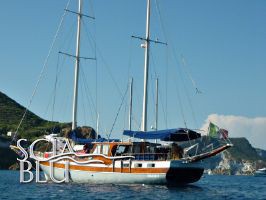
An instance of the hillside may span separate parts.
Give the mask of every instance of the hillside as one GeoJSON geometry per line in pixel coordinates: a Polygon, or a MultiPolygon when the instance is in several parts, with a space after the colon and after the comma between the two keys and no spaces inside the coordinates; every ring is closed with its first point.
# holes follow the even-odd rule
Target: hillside
{"type": "MultiPolygon", "coordinates": [[[[0,169],[9,169],[10,166],[17,162],[16,160],[17,156],[9,147],[12,138],[8,138],[6,135],[8,131],[15,131],[25,111],[25,107],[22,106],[18,103],[1,92],[0,93],[0,169]]],[[[66,123],[51,122],[43,119],[36,115],[32,111],[28,111],[26,116],[20,128],[18,137],[23,138],[30,140],[33,140],[38,137],[48,132],[51,133],[51,131],[58,132],[63,128],[71,126],[66,123]]]]}
{"type": "Polygon", "coordinates": [[[245,160],[255,161],[260,160],[264,160],[266,161],[265,157],[261,156],[256,150],[249,142],[246,138],[230,138],[231,142],[233,143],[234,147],[229,149],[228,151],[233,159],[239,161],[244,159],[245,160]]]}
{"type": "MultiPolygon", "coordinates": [[[[25,111],[25,107],[24,107],[0,91],[0,169],[9,169],[12,165],[15,169],[16,167],[15,165],[17,156],[9,147],[11,142],[11,138],[6,135],[8,131],[15,132],[20,121],[25,111]]],[[[28,111],[24,120],[18,132],[18,138],[23,138],[32,141],[41,136],[52,133],[59,133],[61,136],[69,134],[71,127],[71,123],[65,123],[53,122],[45,120],[41,118],[32,112],[28,111]]],[[[83,126],[85,127],[79,127],[76,129],[77,133],[80,138],[92,138],[96,136],[94,128],[83,126]]]]}
{"type": "MultiPolygon", "coordinates": [[[[4,94],[5,93],[0,92],[0,135],[5,135],[9,131],[15,131],[25,111],[25,107],[22,106],[18,103],[4,94]]],[[[36,115],[32,112],[28,111],[19,131],[19,136],[28,139],[33,139],[39,136],[44,134],[44,132],[49,132],[54,129],[60,130],[62,128],[68,126],[68,125],[64,123],[64,124],[56,122],[51,122],[43,119],[36,115]]]]}
{"type": "Polygon", "coordinates": [[[234,146],[220,154],[214,157],[209,159],[206,164],[207,171],[212,173],[215,174],[228,174],[232,175],[239,174],[253,174],[255,170],[259,168],[266,167],[266,157],[264,157],[265,150],[257,149],[254,148],[249,142],[246,138],[230,138],[230,139],[234,146]]]}

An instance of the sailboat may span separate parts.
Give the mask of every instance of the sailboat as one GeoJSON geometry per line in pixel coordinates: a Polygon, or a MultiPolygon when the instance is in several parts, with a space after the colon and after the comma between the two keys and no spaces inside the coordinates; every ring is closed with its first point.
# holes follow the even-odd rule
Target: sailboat
{"type": "Polygon", "coordinates": [[[192,155],[188,153],[194,146],[183,148],[179,143],[201,139],[201,134],[193,130],[186,128],[181,128],[161,130],[147,131],[147,100],[149,69],[149,51],[151,39],[150,38],[150,8],[151,0],[147,0],[146,38],[140,38],[145,42],[144,46],[145,50],[144,81],[142,124],[141,131],[124,130],[123,135],[131,138],[127,141],[104,139],[89,140],[77,138],[76,132],[77,124],[78,76],[79,72],[80,32],[82,12],[82,0],[78,0],[79,4],[77,13],[78,18],[76,51],[74,95],[73,102],[72,129],[71,138],[53,138],[69,144],[67,153],[63,151],[55,156],[52,151],[42,152],[35,152],[36,157],[42,160],[40,166],[44,173],[47,180],[51,178],[58,180],[63,180],[67,175],[72,182],[87,183],[102,183],[125,184],[167,184],[176,185],[193,183],[200,179],[204,170],[204,160],[217,154],[232,146],[229,142],[205,152],[196,153],[192,155]],[[77,148],[78,144],[83,148],[77,148]],[[150,142],[155,140],[160,142],[150,142]]]}

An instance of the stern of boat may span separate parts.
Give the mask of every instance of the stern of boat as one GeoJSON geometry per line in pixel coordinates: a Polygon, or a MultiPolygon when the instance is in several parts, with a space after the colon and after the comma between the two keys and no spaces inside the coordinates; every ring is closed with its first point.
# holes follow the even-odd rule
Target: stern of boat
{"type": "Polygon", "coordinates": [[[204,171],[204,167],[202,162],[185,163],[185,162],[178,160],[175,160],[171,161],[169,170],[167,171],[166,176],[167,184],[170,185],[183,185],[196,182],[202,177],[204,171]]]}

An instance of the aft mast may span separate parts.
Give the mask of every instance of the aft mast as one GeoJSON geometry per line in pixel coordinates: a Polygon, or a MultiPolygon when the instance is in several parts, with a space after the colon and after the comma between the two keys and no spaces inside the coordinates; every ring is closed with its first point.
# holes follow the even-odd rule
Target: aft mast
{"type": "Polygon", "coordinates": [[[144,48],[145,46],[145,55],[144,74],[144,86],[143,103],[142,122],[142,131],[147,131],[147,111],[148,93],[148,89],[149,65],[149,57],[150,39],[150,4],[150,0],[147,0],[147,7],[146,26],[146,30],[145,43],[144,48]]]}
{"type": "Polygon", "coordinates": [[[77,113],[78,95],[78,86],[79,70],[80,56],[79,58],[80,52],[80,38],[81,22],[81,18],[82,0],[79,0],[78,11],[77,15],[78,17],[77,27],[76,52],[75,69],[74,86],[73,104],[72,122],[72,130],[74,130],[77,126],[77,113]]]}
{"type": "Polygon", "coordinates": [[[129,117],[128,115],[129,121],[129,130],[131,130],[132,124],[132,100],[133,86],[133,78],[131,78],[130,85],[130,94],[129,92],[130,96],[129,100],[130,98],[129,103],[129,117]]]}
{"type": "Polygon", "coordinates": [[[156,91],[155,104],[155,127],[154,127],[157,132],[158,128],[158,78],[156,78],[156,89],[155,87],[156,91]]]}

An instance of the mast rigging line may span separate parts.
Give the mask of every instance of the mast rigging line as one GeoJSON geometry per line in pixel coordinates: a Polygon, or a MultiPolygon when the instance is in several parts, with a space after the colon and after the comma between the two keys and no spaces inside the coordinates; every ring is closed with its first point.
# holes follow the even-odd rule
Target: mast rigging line
{"type": "MultiPolygon", "coordinates": [[[[93,41],[87,34],[87,39],[90,46],[90,48],[94,50],[94,52],[95,56],[94,54],[96,61],[97,59],[96,58],[96,41],[93,41]]],[[[81,18],[81,22],[83,26],[83,30],[84,28],[87,33],[87,29],[86,24],[83,19],[84,18],[81,18]]],[[[91,33],[90,35],[92,35],[91,33]]],[[[95,24],[94,25],[95,27],[95,24]]]]}
{"type": "MultiPolygon", "coordinates": [[[[90,121],[88,120],[87,117],[85,110],[86,110],[85,107],[85,103],[86,102],[82,101],[82,107],[83,109],[82,110],[83,112],[84,124],[88,124],[86,122],[90,121]]],[[[83,86],[81,83],[81,94],[84,98],[84,92],[85,94],[84,89],[85,91],[84,87],[84,83],[83,86]]]]}
{"type": "Polygon", "coordinates": [[[183,122],[185,126],[185,128],[187,128],[187,124],[184,112],[183,108],[183,104],[180,96],[180,93],[177,82],[176,83],[176,87],[177,95],[180,107],[181,114],[183,119],[183,122]]]}
{"type": "MultiPolygon", "coordinates": [[[[163,25],[163,22],[160,10],[159,5],[157,0],[155,0],[156,9],[159,17],[159,22],[161,23],[159,23],[163,32],[164,37],[169,41],[173,41],[172,40],[168,40],[169,38],[169,37],[166,33],[165,29],[163,25]]],[[[190,71],[186,70],[185,71],[187,75],[191,81],[193,86],[195,89],[197,94],[199,94],[203,92],[198,88],[196,83],[192,76],[189,72],[190,71]]],[[[186,65],[186,63],[184,59],[184,57],[185,56],[181,55],[181,60],[184,66],[181,66],[185,68],[185,67],[189,68],[186,65]]],[[[172,48],[172,53],[175,59],[176,59],[175,53],[176,51],[174,47],[172,45],[171,50],[172,48]]],[[[177,60],[176,62],[178,63],[177,60]]],[[[171,43],[173,42],[169,42],[171,43]]]]}
{"type": "MultiPolygon", "coordinates": [[[[48,101],[54,101],[55,104],[56,98],[55,100],[57,92],[54,90],[58,90],[58,89],[60,86],[60,80],[61,82],[60,77],[59,79],[62,70],[62,66],[64,66],[64,62],[66,61],[66,57],[65,56],[61,64],[60,59],[60,54],[58,54],[58,56],[56,68],[56,79],[54,84],[54,88],[49,99],[51,99],[48,101]]],[[[50,118],[50,116],[47,116],[48,110],[50,109],[50,103],[52,102],[49,102],[45,110],[45,112],[44,116],[46,116],[46,118],[50,118]]],[[[51,106],[52,108],[52,116],[51,121],[53,121],[53,114],[54,116],[53,112],[55,112],[54,105],[51,106]]],[[[61,102],[60,104],[61,106],[65,104],[61,102]]],[[[64,98],[62,99],[68,99],[66,98],[68,97],[64,98]]],[[[61,110],[63,109],[60,109],[60,112],[62,112],[61,110]]],[[[65,114],[62,115],[65,116],[65,114]]],[[[65,112],[65,109],[64,110],[65,112]]]]}
{"type": "Polygon", "coordinates": [[[181,68],[182,66],[184,70],[187,74],[192,83],[192,84],[195,89],[197,94],[201,94],[202,92],[197,86],[195,81],[192,77],[192,76],[189,71],[189,69],[187,65],[186,61],[183,55],[181,53],[181,68]]]}
{"type": "MultiPolygon", "coordinates": [[[[103,65],[107,71],[117,90],[121,98],[122,102],[124,101],[125,95],[124,96],[117,82],[112,73],[110,68],[105,60],[103,55],[100,50],[98,46],[96,46],[96,40],[95,38],[87,28],[88,27],[84,26],[85,33],[86,33],[88,38],[91,38],[95,45],[95,51],[96,51],[98,55],[96,60],[96,64],[97,65],[98,57],[99,56],[103,63],[103,65]]],[[[136,118],[133,114],[132,116],[132,120],[135,124],[139,126],[139,124],[136,120],[136,118]]],[[[96,66],[96,69],[98,69],[98,67],[96,66]]],[[[96,108],[98,107],[97,105],[96,108]]],[[[97,101],[96,102],[97,104],[97,101]]]]}
{"type": "MultiPolygon", "coordinates": [[[[117,82],[112,73],[110,68],[104,58],[104,57],[99,48],[96,44],[96,40],[92,33],[88,30],[86,26],[85,25],[83,26],[86,34],[89,39],[89,41],[92,41],[94,43],[95,51],[96,63],[96,71],[98,68],[98,63],[97,65],[98,57],[99,56],[103,63],[103,65],[107,71],[117,90],[123,102],[125,97],[124,96],[117,82]],[[96,54],[97,51],[97,56],[96,54]]],[[[132,120],[134,123],[138,125],[138,124],[133,114],[132,116],[132,120]]],[[[96,109],[98,110],[98,106],[96,105],[96,109]]],[[[81,20],[82,23],[85,23],[83,22],[85,21],[81,20]]],[[[96,103],[97,104],[98,101],[96,101],[96,103]]],[[[97,94],[96,96],[98,96],[97,94]]],[[[97,79],[97,76],[96,77],[97,79]]],[[[96,81],[97,83],[97,80],[96,81]]],[[[96,90],[97,92],[97,89],[96,90]]]]}
{"type": "MultiPolygon", "coordinates": [[[[63,24],[66,13],[66,11],[63,12],[63,13],[59,24],[53,39],[52,42],[52,43],[49,49],[47,57],[46,57],[38,79],[32,94],[29,102],[21,119],[18,125],[14,135],[12,139],[12,141],[14,141],[18,133],[18,131],[23,121],[24,120],[29,108],[30,108],[33,99],[35,95],[38,88],[40,82],[43,76],[45,70],[47,66],[48,60],[53,49],[59,33],[61,29],[62,24],[63,24]]],[[[67,4],[65,9],[68,9],[70,2],[70,0],[68,0],[67,4]]]]}
{"type": "MultiPolygon", "coordinates": [[[[165,126],[167,129],[168,127],[168,123],[166,111],[167,111],[167,95],[165,95],[164,96],[166,97],[165,102],[166,106],[162,101],[159,101],[161,105],[163,111],[163,115],[165,126]]],[[[157,70],[156,65],[157,67],[156,61],[152,52],[151,50],[150,53],[151,60],[153,64],[153,65],[150,66],[155,66],[150,68],[154,71],[153,72],[156,80],[157,79],[159,78],[156,68],[157,70]]],[[[162,90],[159,88],[158,87],[158,92],[160,97],[158,98],[163,99],[163,97],[160,91],[162,90]]],[[[166,85],[166,90],[165,88],[166,94],[167,94],[167,83],[166,85]]],[[[166,75],[166,81],[168,80],[166,75]]],[[[168,67],[168,62],[166,66],[168,67]]],[[[151,79],[153,79],[152,76],[151,79]]],[[[153,95],[155,94],[153,93],[152,93],[153,95]]],[[[154,100],[154,95],[153,98],[154,100]]],[[[159,86],[160,88],[160,85],[159,86]]]]}
{"type": "Polygon", "coordinates": [[[59,66],[59,54],[57,59],[56,74],[55,78],[54,91],[54,95],[52,109],[52,120],[53,122],[54,115],[54,111],[56,100],[56,95],[58,80],[59,66]]]}
{"type": "Polygon", "coordinates": [[[126,90],[124,94],[121,102],[119,106],[119,108],[114,121],[111,128],[110,132],[107,138],[109,140],[110,137],[113,130],[119,114],[124,101],[128,90],[129,88],[129,84],[127,84],[126,90]]]}
{"type": "MultiPolygon", "coordinates": [[[[161,101],[159,101],[161,105],[163,113],[164,119],[165,125],[166,123],[166,128],[168,128],[167,125],[167,116],[166,118],[167,115],[165,109],[163,105],[163,102],[161,101]]],[[[162,95],[160,91],[160,84],[158,90],[159,97],[161,100],[162,98],[163,100],[162,95]]]]}
{"type": "MultiPolygon", "coordinates": [[[[60,57],[61,57],[59,53],[58,55],[57,64],[56,69],[57,67],[56,72],[56,78],[55,83],[54,90],[52,94],[53,96],[54,94],[54,98],[57,98],[55,97],[57,93],[55,90],[59,90],[57,89],[60,88],[61,81],[59,77],[60,77],[62,69],[63,69],[64,64],[66,60],[66,56],[64,56],[62,62],[60,62],[60,57]]],[[[52,111],[53,112],[55,112],[54,106],[55,107],[53,104],[52,111]]],[[[46,109],[46,113],[47,113],[49,105],[48,105],[46,109]]],[[[55,114],[52,114],[52,119],[51,119],[53,122],[53,115],[55,114]]],[[[62,112],[61,110],[63,109],[60,109],[60,112],[62,112]]],[[[67,97],[63,98],[66,99],[67,99],[67,97]]],[[[62,103],[61,101],[61,105],[63,105],[62,103]]],[[[56,99],[54,99],[55,102],[56,99]]],[[[64,113],[63,115],[65,115],[64,113]]],[[[65,112],[65,109],[64,110],[65,112]]]]}
{"type": "MultiPolygon", "coordinates": [[[[132,66],[132,42],[134,38],[133,37],[129,37],[131,38],[129,43],[129,53],[127,74],[128,78],[129,79],[133,78],[132,71],[131,72],[132,66]]],[[[138,126],[137,130],[140,130],[141,124],[142,123],[138,122],[138,117],[136,117],[136,116],[132,111],[132,121],[133,123],[130,123],[133,125],[134,122],[134,124],[137,128],[138,126]]],[[[140,107],[139,103],[140,101],[141,100],[136,100],[135,103],[137,104],[136,107],[140,107]]],[[[133,96],[139,98],[141,97],[139,95],[135,93],[133,96]]],[[[127,104],[126,103],[126,107],[128,107],[131,105],[127,104]]],[[[136,93],[136,90],[135,91],[136,93]]],[[[133,97],[132,98],[133,100],[133,97]]]]}
{"type": "Polygon", "coordinates": [[[50,95],[49,102],[45,110],[45,112],[44,116],[46,116],[46,118],[50,118],[51,117],[51,121],[53,121],[54,112],[56,97],[56,91],[59,84],[58,85],[59,79],[59,75],[61,71],[61,69],[59,72],[60,62],[60,54],[58,54],[57,59],[56,67],[55,68],[56,70],[55,75],[55,79],[54,86],[50,95]],[[47,115],[48,111],[50,108],[50,103],[52,104],[51,109],[52,109],[51,112],[51,116],[50,116],[47,115]]]}
{"type": "MultiPolygon", "coordinates": [[[[84,89],[85,94],[85,98],[86,97],[89,104],[89,106],[92,114],[94,111],[97,116],[97,109],[93,100],[92,96],[89,94],[93,94],[90,91],[89,86],[87,85],[89,85],[85,75],[85,73],[83,69],[83,67],[79,68],[81,69],[81,79],[84,81],[82,81],[84,89]]],[[[96,116],[95,116],[96,118],[98,117],[96,116]]]]}
{"type": "MultiPolygon", "coordinates": [[[[118,92],[122,99],[123,95],[122,91],[118,85],[118,84],[115,79],[112,73],[111,72],[110,68],[107,64],[107,63],[104,58],[98,46],[95,45],[95,49],[97,52],[103,63],[103,65],[106,69],[116,88],[118,92]]],[[[88,38],[92,38],[92,39],[96,45],[96,41],[92,34],[86,29],[86,26],[84,26],[85,33],[86,33],[88,38]]]]}
{"type": "MultiPolygon", "coordinates": [[[[54,85],[53,94],[52,93],[53,97],[52,109],[51,113],[52,111],[51,116],[51,121],[53,121],[54,117],[55,110],[56,98],[58,96],[56,96],[59,85],[59,76],[62,68],[60,68],[60,55],[59,53],[57,59],[56,72],[55,81],[54,85]]],[[[56,125],[55,123],[52,130],[52,132],[53,134],[56,126],[56,125]]],[[[63,63],[65,60],[64,58],[63,63]]]]}
{"type": "MultiPolygon", "coordinates": [[[[151,84],[149,85],[153,85],[152,88],[154,88],[154,86],[155,84],[156,86],[156,82],[154,85],[154,79],[155,80],[157,80],[159,76],[158,76],[156,68],[157,64],[156,65],[156,60],[154,58],[152,51],[150,51],[150,58],[152,59],[150,59],[153,65],[150,66],[152,67],[150,67],[153,74],[150,75],[150,80],[152,80],[151,84]],[[154,73],[154,78],[153,76],[154,73]]],[[[155,105],[156,104],[154,100],[155,100],[155,96],[157,95],[154,94],[154,90],[152,89],[151,91],[152,95],[152,105],[155,105]]],[[[156,125],[156,109],[154,110],[155,112],[153,113],[155,118],[154,121],[156,125]]],[[[148,88],[151,89],[151,86],[148,88]]]]}
{"type": "MultiPolygon", "coordinates": [[[[183,85],[185,90],[184,90],[188,100],[188,104],[189,104],[192,114],[193,119],[196,126],[197,128],[198,126],[198,124],[196,116],[194,110],[192,102],[187,90],[185,82],[182,76],[181,77],[181,81],[182,79],[183,85]]],[[[196,94],[202,93],[201,92],[196,86],[194,81],[190,75],[191,74],[188,74],[196,90],[196,94]]],[[[183,63],[184,67],[185,65],[185,63],[183,63]]],[[[182,66],[182,64],[180,65],[182,66]]]]}
{"type": "MultiPolygon", "coordinates": [[[[87,29],[86,23],[84,22],[83,18],[81,18],[81,22],[83,26],[83,31],[84,29],[87,37],[87,39],[91,48],[92,49],[94,50],[95,66],[95,88],[96,86],[95,95],[95,105],[94,105],[92,96],[91,99],[92,103],[95,110],[95,117],[98,125],[98,117],[99,113],[98,108],[98,62],[97,57],[96,40],[93,39],[92,33],[90,33],[87,29]],[[90,36],[91,34],[91,38],[90,36]]],[[[97,24],[93,23],[94,27],[94,31],[95,31],[94,35],[96,35],[96,25],[97,24]]],[[[86,77],[85,79],[84,77],[85,83],[87,83],[86,77]]],[[[92,11],[93,12],[93,16],[95,16],[94,12],[92,11]]],[[[90,7],[93,8],[92,4],[90,7]]],[[[83,72],[84,74],[84,71],[83,72]]],[[[85,75],[84,76],[85,78],[85,75]]],[[[86,95],[87,97],[87,94],[86,95]]]]}
{"type": "MultiPolygon", "coordinates": [[[[201,94],[202,92],[197,86],[196,82],[195,81],[190,73],[185,61],[185,59],[183,55],[181,55],[181,66],[192,83],[193,86],[196,92],[196,94],[201,94]],[[185,69],[186,68],[188,69],[185,69]]],[[[159,18],[159,23],[163,32],[164,37],[168,40],[166,41],[170,41],[170,43],[172,43],[169,37],[166,33],[166,31],[163,22],[160,10],[158,1],[156,0],[155,0],[156,10],[158,14],[159,18]]],[[[190,108],[192,112],[193,118],[196,126],[198,125],[195,113],[192,105],[191,100],[187,92],[184,82],[183,78],[182,81],[184,85],[186,95],[188,99],[190,108]]],[[[172,45],[171,48],[171,52],[174,58],[174,60],[177,64],[180,63],[176,57],[175,53],[176,51],[176,50],[172,45]]]]}

